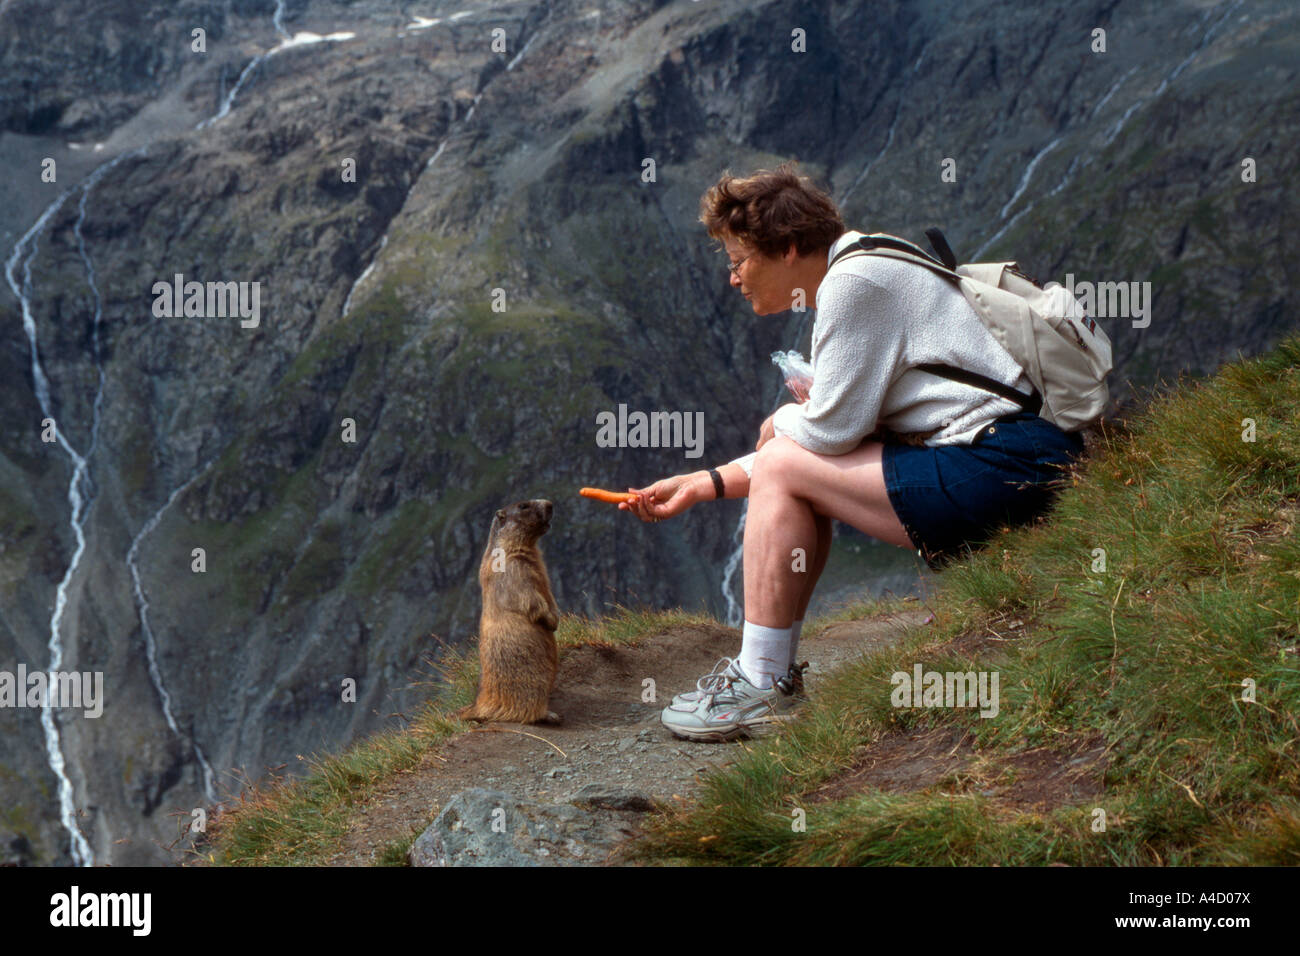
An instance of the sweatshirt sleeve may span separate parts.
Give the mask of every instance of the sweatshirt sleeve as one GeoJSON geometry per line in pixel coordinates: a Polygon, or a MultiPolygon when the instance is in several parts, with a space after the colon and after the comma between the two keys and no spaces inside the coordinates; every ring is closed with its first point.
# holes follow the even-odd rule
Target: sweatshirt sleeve
{"type": "Polygon", "coordinates": [[[826,276],[818,295],[818,314],[812,342],[813,381],[807,403],[782,405],[773,419],[775,433],[789,437],[808,450],[831,456],[851,452],[875,429],[883,400],[902,357],[904,345],[903,323],[906,312],[896,293],[866,278],[846,273],[826,276]]]}
{"type": "Polygon", "coordinates": [[[744,470],[748,477],[752,478],[753,463],[756,458],[757,452],[752,452],[747,455],[740,457],[728,463],[738,465],[744,470]]]}

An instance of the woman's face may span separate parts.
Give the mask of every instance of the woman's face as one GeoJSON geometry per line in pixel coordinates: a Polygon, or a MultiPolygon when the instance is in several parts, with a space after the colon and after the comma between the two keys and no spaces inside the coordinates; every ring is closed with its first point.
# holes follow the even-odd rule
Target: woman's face
{"type": "Polygon", "coordinates": [[[775,314],[789,309],[793,301],[793,292],[787,275],[788,267],[782,259],[767,256],[752,247],[748,247],[733,237],[728,237],[724,243],[730,266],[736,267],[731,270],[730,283],[733,288],[738,288],[758,315],[775,314]]]}

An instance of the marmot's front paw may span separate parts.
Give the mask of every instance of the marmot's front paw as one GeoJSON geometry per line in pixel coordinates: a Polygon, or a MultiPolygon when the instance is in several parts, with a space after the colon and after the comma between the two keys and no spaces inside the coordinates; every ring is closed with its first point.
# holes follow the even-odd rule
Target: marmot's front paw
{"type": "Polygon", "coordinates": [[[548,711],[545,716],[538,721],[539,723],[554,724],[562,724],[562,717],[553,711],[548,711]]]}

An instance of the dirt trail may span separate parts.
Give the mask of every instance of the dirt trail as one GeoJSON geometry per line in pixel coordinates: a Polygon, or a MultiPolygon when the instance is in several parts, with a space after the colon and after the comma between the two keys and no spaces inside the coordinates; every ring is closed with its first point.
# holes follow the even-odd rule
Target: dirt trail
{"type": "MultiPolygon", "coordinates": [[[[739,630],[717,626],[676,628],[648,637],[635,646],[562,648],[558,683],[550,705],[564,718],[562,726],[502,724],[454,736],[410,772],[401,774],[357,810],[352,828],[339,853],[328,862],[334,865],[373,865],[386,845],[424,829],[453,795],[470,787],[491,787],[527,800],[564,803],[589,783],[625,787],[666,803],[689,799],[704,773],[728,765],[740,752],[741,743],[696,743],[675,738],[660,724],[660,713],[674,694],[689,690],[721,657],[737,655],[741,644],[739,630]],[[653,680],[657,701],[642,702],[646,679],[653,680]]],[[[811,662],[806,677],[809,693],[816,694],[818,677],[847,660],[888,646],[901,638],[905,624],[921,624],[929,614],[922,609],[879,618],[838,623],[801,642],[800,657],[811,662]]]]}

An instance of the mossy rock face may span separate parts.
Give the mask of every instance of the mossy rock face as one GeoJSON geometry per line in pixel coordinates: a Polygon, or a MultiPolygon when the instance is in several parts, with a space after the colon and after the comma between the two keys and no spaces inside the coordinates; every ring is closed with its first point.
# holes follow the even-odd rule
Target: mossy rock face
{"type": "Polygon", "coordinates": [[[413,500],[402,504],[386,519],[382,532],[374,536],[368,549],[361,554],[348,573],[347,590],[359,596],[370,596],[378,593],[391,584],[392,578],[411,564],[415,554],[426,548],[439,510],[427,501],[413,500]]]}
{"type": "Polygon", "coordinates": [[[5,794],[5,799],[0,799],[0,865],[46,865],[45,855],[40,844],[41,822],[39,811],[33,813],[33,806],[10,795],[17,793],[26,797],[43,798],[49,795],[42,790],[34,790],[29,787],[21,774],[6,764],[0,764],[0,793],[5,794]]]}
{"type": "Polygon", "coordinates": [[[38,524],[35,516],[27,505],[5,489],[0,486],[0,538],[5,544],[6,550],[16,544],[20,544],[37,530],[38,524]]]}
{"type": "Polygon", "coordinates": [[[342,526],[338,521],[327,520],[314,530],[314,534],[298,561],[289,572],[285,581],[282,594],[283,600],[293,603],[326,593],[331,590],[343,579],[346,569],[342,546],[342,526]]]}

